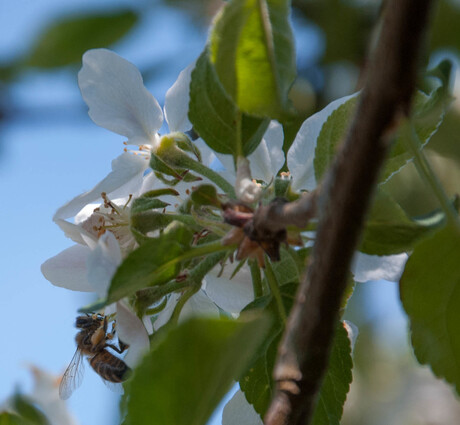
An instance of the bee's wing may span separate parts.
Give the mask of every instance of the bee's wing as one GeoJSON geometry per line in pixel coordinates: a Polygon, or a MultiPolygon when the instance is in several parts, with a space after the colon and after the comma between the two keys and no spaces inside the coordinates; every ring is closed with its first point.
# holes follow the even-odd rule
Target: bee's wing
{"type": "Polygon", "coordinates": [[[59,389],[59,395],[62,400],[65,400],[69,398],[75,389],[81,385],[83,379],[84,369],[84,363],[82,360],[83,356],[80,350],[78,348],[73,357],[62,378],[59,389]]]}

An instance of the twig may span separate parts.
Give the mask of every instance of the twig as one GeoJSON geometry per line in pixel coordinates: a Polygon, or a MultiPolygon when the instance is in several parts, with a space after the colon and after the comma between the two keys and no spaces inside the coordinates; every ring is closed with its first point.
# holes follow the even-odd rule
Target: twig
{"type": "Polygon", "coordinates": [[[310,422],[327,364],[341,301],[346,287],[346,279],[354,251],[362,231],[365,216],[381,168],[389,148],[389,142],[386,136],[400,113],[408,114],[412,95],[415,84],[419,49],[422,42],[431,4],[431,0],[391,0],[386,3],[385,15],[380,37],[369,67],[366,81],[353,122],[330,170],[325,177],[318,201],[319,221],[315,245],[306,276],[300,286],[279,351],[274,373],[277,389],[265,419],[267,425],[288,425],[306,424],[310,422]]]}
{"type": "Polygon", "coordinates": [[[294,225],[300,228],[306,227],[309,221],[316,215],[317,209],[317,201],[320,187],[318,187],[312,192],[303,194],[301,198],[293,202],[284,202],[282,199],[277,202],[273,202],[267,205],[258,207],[254,214],[253,221],[253,227],[260,230],[264,229],[264,233],[270,232],[275,233],[285,228],[289,225],[294,225]]]}

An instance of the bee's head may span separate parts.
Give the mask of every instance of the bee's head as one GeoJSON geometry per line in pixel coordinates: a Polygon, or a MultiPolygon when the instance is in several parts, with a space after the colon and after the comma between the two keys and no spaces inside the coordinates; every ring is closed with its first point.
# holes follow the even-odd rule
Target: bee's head
{"type": "Polygon", "coordinates": [[[100,325],[104,320],[104,316],[103,316],[99,314],[85,314],[87,315],[78,316],[76,319],[75,325],[76,327],[81,329],[96,328],[100,326],[100,325]]]}

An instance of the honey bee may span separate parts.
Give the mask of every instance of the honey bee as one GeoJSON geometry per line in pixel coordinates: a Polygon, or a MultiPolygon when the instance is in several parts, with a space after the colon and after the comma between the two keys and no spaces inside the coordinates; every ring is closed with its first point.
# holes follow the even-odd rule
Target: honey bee
{"type": "Polygon", "coordinates": [[[80,330],[75,337],[77,348],[73,357],[61,380],[59,391],[60,398],[64,400],[69,398],[75,389],[81,385],[83,377],[84,367],[83,359],[84,355],[88,356],[89,363],[94,370],[109,386],[112,390],[118,390],[111,385],[118,384],[126,380],[131,370],[124,361],[111,353],[107,348],[110,348],[119,353],[123,353],[128,346],[119,340],[119,348],[114,345],[107,342],[113,339],[115,332],[115,327],[113,322],[111,332],[107,333],[108,321],[106,316],[99,314],[88,314],[77,317],[75,325],[80,330]]]}

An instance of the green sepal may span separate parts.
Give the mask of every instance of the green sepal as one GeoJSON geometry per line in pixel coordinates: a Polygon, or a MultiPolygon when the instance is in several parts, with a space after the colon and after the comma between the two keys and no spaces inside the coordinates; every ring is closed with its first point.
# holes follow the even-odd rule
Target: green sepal
{"type": "Polygon", "coordinates": [[[154,209],[163,209],[171,204],[164,202],[157,198],[146,197],[145,195],[139,198],[138,198],[133,201],[131,209],[131,216],[140,213],[154,209]]]}
{"type": "Polygon", "coordinates": [[[199,229],[192,216],[183,214],[165,213],[158,211],[148,210],[131,216],[131,229],[133,229],[141,234],[145,235],[150,232],[164,228],[174,221],[179,221],[197,230],[199,229]]]}

